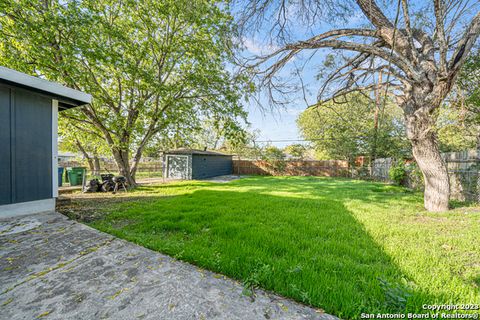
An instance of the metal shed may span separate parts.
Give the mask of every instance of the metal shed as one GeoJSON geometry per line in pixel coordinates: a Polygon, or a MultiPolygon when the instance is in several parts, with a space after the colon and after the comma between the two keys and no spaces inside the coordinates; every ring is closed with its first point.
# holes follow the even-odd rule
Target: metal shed
{"type": "Polygon", "coordinates": [[[232,174],[233,168],[232,156],[216,152],[192,149],[179,149],[165,152],[163,156],[164,166],[164,177],[174,179],[182,179],[186,180],[211,178],[212,177],[232,174]]]}
{"type": "Polygon", "coordinates": [[[58,111],[86,104],[91,102],[91,96],[82,92],[58,84],[34,77],[0,66],[0,218],[46,211],[55,210],[55,199],[58,195],[57,131],[58,111]]]}

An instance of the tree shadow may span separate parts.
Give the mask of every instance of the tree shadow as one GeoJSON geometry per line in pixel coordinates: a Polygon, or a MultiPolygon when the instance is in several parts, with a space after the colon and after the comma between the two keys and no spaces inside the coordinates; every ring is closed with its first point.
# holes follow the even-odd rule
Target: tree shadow
{"type": "Polygon", "coordinates": [[[401,188],[383,189],[384,185],[340,180],[322,181],[321,191],[303,178],[292,187],[292,180],[275,183],[278,178],[270,179],[263,177],[255,183],[239,180],[207,190],[202,189],[171,197],[152,197],[160,201],[134,202],[94,223],[94,227],[144,246],[243,281],[249,285],[257,286],[323,309],[327,312],[343,318],[359,318],[361,313],[421,311],[421,304],[448,301],[446,297],[433,297],[412,285],[411,280],[370,236],[364,227],[345,206],[344,201],[350,199],[373,201],[386,205],[391,204],[384,193],[392,192],[396,198],[403,197],[401,188]],[[292,195],[271,195],[263,192],[284,192],[292,195]],[[371,192],[359,192],[358,188],[369,186],[371,192]],[[338,194],[339,186],[343,192],[338,194]]]}

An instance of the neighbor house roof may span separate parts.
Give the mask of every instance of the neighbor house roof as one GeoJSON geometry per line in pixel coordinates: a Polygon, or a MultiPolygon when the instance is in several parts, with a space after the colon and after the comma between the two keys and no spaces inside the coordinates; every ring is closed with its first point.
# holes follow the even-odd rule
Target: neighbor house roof
{"type": "Polygon", "coordinates": [[[60,84],[29,75],[1,66],[0,67],[0,83],[3,83],[20,87],[51,96],[55,99],[59,101],[59,109],[62,110],[90,103],[92,100],[92,96],[81,91],[66,87],[60,84]]]}
{"type": "Polygon", "coordinates": [[[232,156],[230,155],[212,151],[201,150],[195,149],[181,148],[179,149],[166,151],[164,154],[187,154],[210,155],[228,156],[232,156]]]}

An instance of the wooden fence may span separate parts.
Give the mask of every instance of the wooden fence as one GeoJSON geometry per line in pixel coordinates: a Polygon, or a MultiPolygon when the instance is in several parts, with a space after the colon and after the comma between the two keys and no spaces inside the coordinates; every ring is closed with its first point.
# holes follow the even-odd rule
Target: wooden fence
{"type": "MultiPolygon", "coordinates": [[[[477,201],[479,198],[480,176],[480,162],[477,154],[477,150],[465,150],[467,151],[443,153],[441,155],[446,163],[449,176],[450,185],[451,199],[462,201],[468,200],[471,201],[477,201]]],[[[394,159],[390,158],[383,158],[381,159],[376,159],[373,163],[373,178],[377,180],[389,181],[388,173],[390,168],[394,163],[394,159]]],[[[411,178],[409,173],[407,180],[407,186],[417,188],[423,188],[423,186],[415,177],[411,178]]]]}
{"type": "MultiPolygon", "coordinates": [[[[138,163],[137,172],[137,177],[141,178],[146,177],[161,177],[163,173],[163,165],[161,161],[146,161],[138,163]]],[[[118,169],[117,165],[113,162],[101,161],[100,166],[100,172],[105,173],[110,172],[115,174],[118,173],[118,169]]],[[[87,175],[91,175],[91,173],[86,162],[76,161],[63,161],[59,163],[59,167],[87,167],[87,175]]]]}
{"type": "Polygon", "coordinates": [[[334,177],[349,176],[349,169],[347,161],[338,160],[316,161],[275,161],[253,160],[233,160],[233,170],[234,174],[243,175],[278,175],[301,176],[330,176],[334,177]]]}

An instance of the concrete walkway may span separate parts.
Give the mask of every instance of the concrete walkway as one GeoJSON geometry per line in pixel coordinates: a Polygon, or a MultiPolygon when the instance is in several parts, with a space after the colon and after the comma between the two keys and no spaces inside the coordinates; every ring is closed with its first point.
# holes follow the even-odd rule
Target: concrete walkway
{"type": "Polygon", "coordinates": [[[269,293],[258,291],[254,301],[242,294],[242,285],[221,275],[206,271],[158,253],[100,232],[55,213],[46,213],[12,219],[0,220],[0,318],[9,320],[38,318],[45,319],[337,319],[328,315],[269,293]]]}

